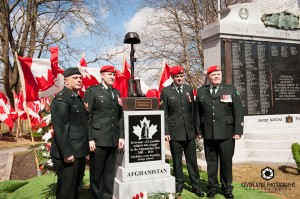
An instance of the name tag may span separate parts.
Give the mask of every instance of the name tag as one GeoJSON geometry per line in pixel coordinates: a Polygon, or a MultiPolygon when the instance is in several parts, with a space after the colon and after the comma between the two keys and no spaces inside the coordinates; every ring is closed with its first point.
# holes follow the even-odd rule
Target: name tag
{"type": "Polygon", "coordinates": [[[223,95],[220,97],[220,101],[224,103],[228,103],[232,102],[232,96],[230,95],[223,95]]]}

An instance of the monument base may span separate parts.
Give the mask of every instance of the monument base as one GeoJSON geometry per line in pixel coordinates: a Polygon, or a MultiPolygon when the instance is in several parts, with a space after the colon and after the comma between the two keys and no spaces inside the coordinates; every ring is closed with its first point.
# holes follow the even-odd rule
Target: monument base
{"type": "Polygon", "coordinates": [[[116,169],[116,178],[117,178],[123,182],[133,181],[140,180],[147,180],[147,179],[168,177],[172,175],[171,174],[170,165],[166,163],[159,165],[153,165],[147,166],[142,164],[141,162],[141,166],[137,167],[124,167],[119,165],[116,169]]]}
{"type": "Polygon", "coordinates": [[[128,182],[123,182],[116,178],[115,177],[114,192],[114,197],[117,199],[126,199],[131,198],[137,194],[141,192],[156,193],[162,192],[175,193],[175,179],[172,175],[167,177],[157,178],[153,179],[139,180],[128,182]]]}

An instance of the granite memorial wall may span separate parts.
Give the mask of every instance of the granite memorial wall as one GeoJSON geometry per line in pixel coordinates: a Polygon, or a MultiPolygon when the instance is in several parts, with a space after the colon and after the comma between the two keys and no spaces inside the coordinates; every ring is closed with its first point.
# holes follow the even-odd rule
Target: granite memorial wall
{"type": "MultiPolygon", "coordinates": [[[[232,73],[232,84],[236,86],[239,93],[240,93],[245,110],[245,115],[254,115],[287,114],[300,113],[300,93],[299,89],[300,85],[300,55],[299,57],[300,48],[299,44],[247,40],[235,39],[231,39],[230,42],[231,46],[229,56],[231,53],[232,73]]],[[[225,46],[224,42],[221,42],[221,59],[224,81],[226,81],[226,75],[225,58],[225,46]]]]}

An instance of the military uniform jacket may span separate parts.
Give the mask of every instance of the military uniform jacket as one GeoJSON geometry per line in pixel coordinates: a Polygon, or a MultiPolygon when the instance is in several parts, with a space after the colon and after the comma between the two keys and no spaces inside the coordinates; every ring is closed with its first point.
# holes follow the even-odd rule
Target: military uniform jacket
{"type": "Polygon", "coordinates": [[[88,127],[89,129],[89,140],[94,140],[97,147],[98,146],[117,146],[119,142],[119,138],[124,138],[123,110],[121,104],[121,96],[119,91],[113,88],[114,99],[107,89],[101,84],[98,85],[89,87],[86,91],[84,98],[84,102],[87,103],[89,115],[88,127]]]}
{"type": "Polygon", "coordinates": [[[165,120],[165,134],[170,136],[172,140],[176,140],[178,141],[190,139],[194,139],[196,135],[194,119],[194,102],[193,91],[191,87],[187,85],[182,85],[182,95],[176,90],[173,84],[164,88],[162,91],[160,101],[160,110],[164,110],[165,120]]]}
{"type": "Polygon", "coordinates": [[[84,157],[88,154],[89,150],[88,141],[88,130],[87,126],[88,116],[87,112],[82,100],[76,97],[72,91],[65,87],[60,93],[59,92],[56,96],[52,101],[50,107],[51,115],[51,119],[53,126],[54,134],[54,138],[52,141],[50,152],[50,156],[54,158],[65,158],[73,154],[75,158],[79,158],[84,157]]]}
{"type": "Polygon", "coordinates": [[[233,134],[243,135],[243,108],[241,100],[239,96],[235,87],[231,85],[225,85],[221,84],[218,89],[216,95],[215,93],[215,98],[212,97],[210,91],[210,86],[205,86],[198,89],[197,93],[196,104],[196,109],[197,113],[196,121],[197,131],[202,133],[205,139],[223,139],[232,138],[233,134]]]}

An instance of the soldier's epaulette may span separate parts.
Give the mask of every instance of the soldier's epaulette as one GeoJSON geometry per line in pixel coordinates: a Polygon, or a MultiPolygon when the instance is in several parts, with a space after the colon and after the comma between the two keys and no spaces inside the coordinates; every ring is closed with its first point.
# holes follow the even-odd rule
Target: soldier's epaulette
{"type": "Polygon", "coordinates": [[[63,100],[62,97],[67,93],[65,92],[67,91],[63,90],[57,94],[53,100],[55,100],[59,101],[63,100]]]}
{"type": "Polygon", "coordinates": [[[230,84],[224,84],[224,86],[234,87],[234,85],[230,84]]]}
{"type": "Polygon", "coordinates": [[[97,84],[95,85],[89,86],[87,90],[90,89],[94,88],[100,85],[101,84],[97,84]]]}

